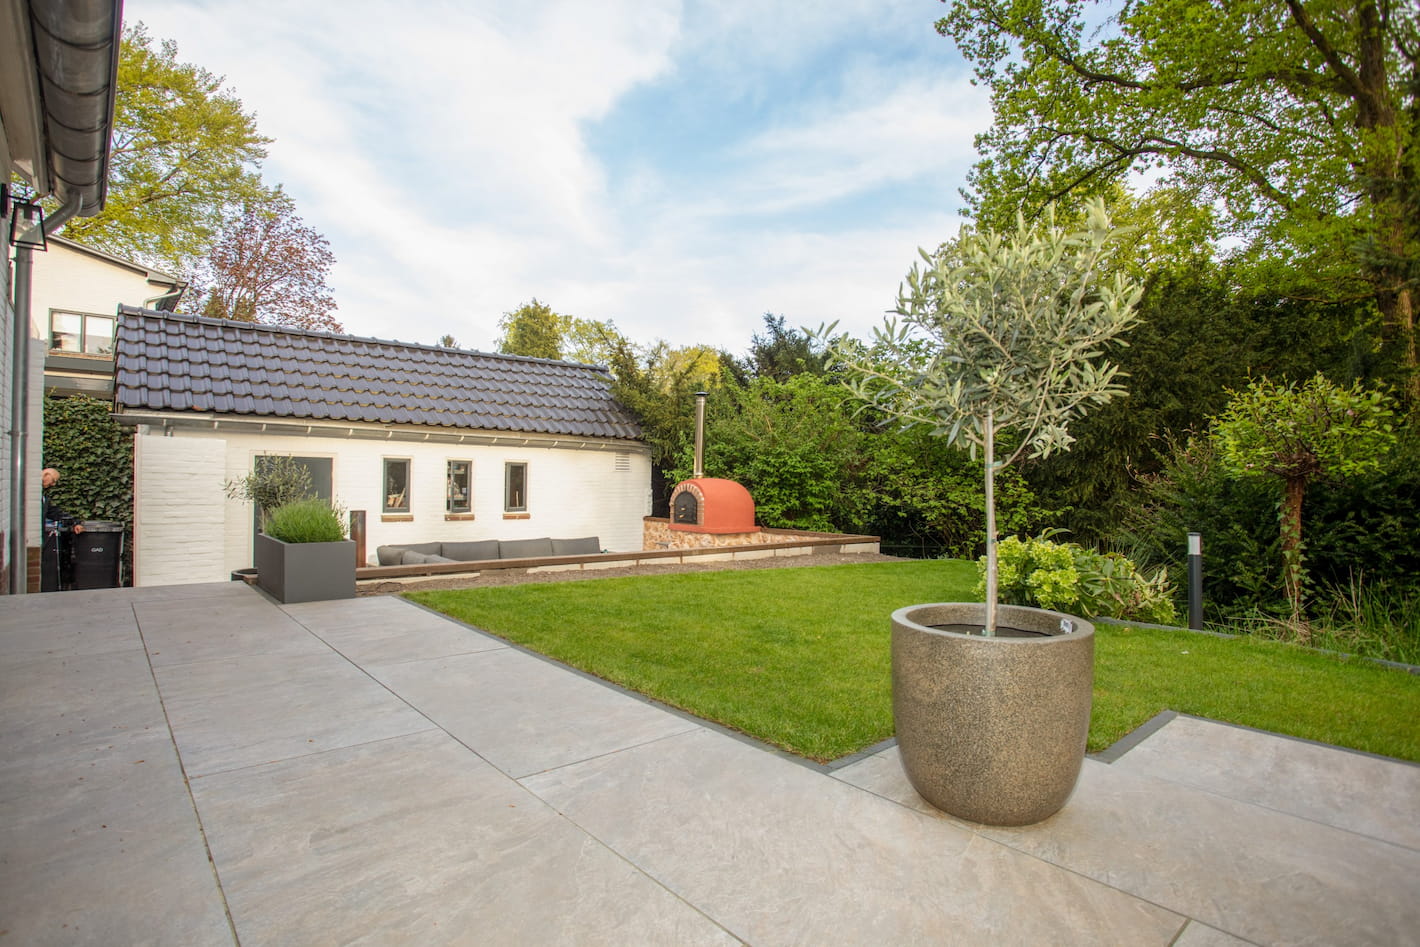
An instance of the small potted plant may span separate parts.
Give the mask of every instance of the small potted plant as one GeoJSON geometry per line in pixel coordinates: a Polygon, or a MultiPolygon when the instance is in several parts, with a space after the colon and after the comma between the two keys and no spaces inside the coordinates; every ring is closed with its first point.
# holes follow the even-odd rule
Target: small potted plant
{"type": "Polygon", "coordinates": [[[1117,368],[1104,358],[1110,342],[1134,322],[1142,289],[1109,268],[1118,236],[1102,201],[1091,202],[1079,231],[1057,224],[1051,207],[1037,227],[1020,219],[1014,232],[1004,235],[968,229],[911,268],[894,312],[868,349],[846,337],[828,338],[828,356],[860,400],[903,425],[927,425],[934,434],[966,445],[984,460],[986,539],[985,602],[922,604],[898,609],[891,618],[894,722],[904,767],[916,790],[934,806],[971,821],[1005,825],[1029,824],[1057,812],[1072,792],[1083,762],[1092,696],[1093,626],[1080,618],[1042,609],[999,605],[994,481],[998,471],[1022,457],[1043,457],[1070,446],[1069,423],[1121,393],[1117,368]]]}
{"type": "Polygon", "coordinates": [[[254,554],[258,584],[281,603],[293,603],[355,597],[355,543],[346,538],[341,512],[327,500],[305,499],[279,506],[266,515],[262,532],[255,537],[254,554]]]}

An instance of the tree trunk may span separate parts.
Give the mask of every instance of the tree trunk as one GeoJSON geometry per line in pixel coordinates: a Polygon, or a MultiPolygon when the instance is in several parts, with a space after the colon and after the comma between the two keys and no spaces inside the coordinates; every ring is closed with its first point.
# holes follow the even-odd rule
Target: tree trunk
{"type": "Polygon", "coordinates": [[[1305,478],[1289,478],[1285,481],[1281,515],[1281,542],[1283,557],[1283,578],[1285,591],[1291,608],[1293,622],[1300,622],[1302,618],[1302,587],[1303,579],[1302,556],[1302,507],[1306,486],[1305,478]]]}
{"type": "Polygon", "coordinates": [[[985,457],[985,494],[987,569],[986,574],[986,619],[984,632],[988,636],[994,636],[996,629],[996,620],[998,600],[998,569],[996,535],[996,522],[994,502],[994,413],[988,409],[983,428],[983,445],[985,457]]]}

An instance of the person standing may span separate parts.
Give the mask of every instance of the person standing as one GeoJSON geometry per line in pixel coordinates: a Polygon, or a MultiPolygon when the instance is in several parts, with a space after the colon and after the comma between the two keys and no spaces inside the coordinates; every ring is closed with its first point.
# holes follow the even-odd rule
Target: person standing
{"type": "Polygon", "coordinates": [[[59,482],[60,474],[56,468],[49,467],[42,471],[41,513],[43,540],[41,552],[41,592],[65,590],[72,584],[72,536],[83,532],[83,526],[65,511],[53,505],[49,493],[50,489],[59,482]]]}

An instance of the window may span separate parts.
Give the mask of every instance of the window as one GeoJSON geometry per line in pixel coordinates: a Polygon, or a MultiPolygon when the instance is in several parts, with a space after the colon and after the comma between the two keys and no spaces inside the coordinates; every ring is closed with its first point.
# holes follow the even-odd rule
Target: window
{"type": "Polygon", "coordinates": [[[527,512],[527,464],[522,462],[505,464],[505,512],[527,512]]]}
{"type": "Polygon", "coordinates": [[[50,316],[50,351],[106,356],[113,355],[115,321],[113,317],[78,313],[54,311],[50,316]]]}
{"type": "Polygon", "coordinates": [[[446,512],[450,514],[466,514],[471,512],[471,461],[448,461],[447,470],[446,512]]]}
{"type": "Polygon", "coordinates": [[[385,458],[383,462],[384,466],[384,496],[383,513],[409,513],[411,508],[409,494],[411,461],[406,458],[385,458]]]}

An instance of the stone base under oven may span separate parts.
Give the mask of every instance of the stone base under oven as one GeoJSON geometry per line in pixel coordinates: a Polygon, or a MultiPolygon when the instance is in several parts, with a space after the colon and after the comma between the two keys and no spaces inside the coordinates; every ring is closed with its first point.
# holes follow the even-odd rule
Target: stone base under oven
{"type": "Polygon", "coordinates": [[[746,546],[785,542],[784,537],[772,535],[760,530],[743,533],[706,533],[684,529],[672,530],[668,521],[661,518],[648,518],[644,521],[643,548],[649,550],[666,549],[746,546]]]}

